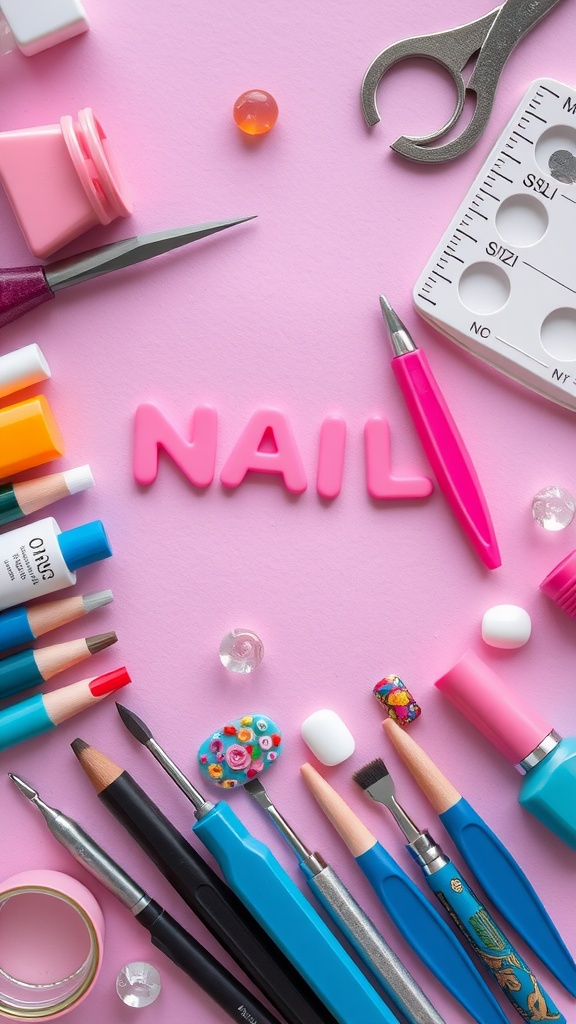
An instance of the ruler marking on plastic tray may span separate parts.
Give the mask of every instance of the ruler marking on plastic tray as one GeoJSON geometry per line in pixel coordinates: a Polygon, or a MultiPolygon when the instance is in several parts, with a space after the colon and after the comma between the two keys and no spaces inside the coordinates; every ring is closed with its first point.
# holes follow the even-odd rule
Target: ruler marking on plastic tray
{"type": "Polygon", "coordinates": [[[576,236],[576,112],[576,87],[545,78],[532,84],[500,136],[415,285],[414,302],[420,314],[446,336],[526,386],[571,409],[576,410],[576,262],[573,256],[573,240],[576,236]]]}

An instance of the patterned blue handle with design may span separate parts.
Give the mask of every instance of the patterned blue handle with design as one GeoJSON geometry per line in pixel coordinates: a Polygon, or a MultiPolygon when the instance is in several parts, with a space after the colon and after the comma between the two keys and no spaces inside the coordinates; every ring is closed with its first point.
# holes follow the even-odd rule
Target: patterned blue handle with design
{"type": "Polygon", "coordinates": [[[469,803],[462,796],[453,806],[439,815],[440,819],[465,862],[494,906],[561,983],[576,997],[576,965],[567,947],[529,880],[510,852],[469,803]]]}
{"type": "Polygon", "coordinates": [[[396,926],[414,951],[434,975],[461,1004],[478,1024],[510,1024],[508,1019],[465,949],[434,905],[379,842],[375,842],[371,848],[356,858],[356,862],[365,875],[396,926]]]}
{"type": "Polygon", "coordinates": [[[536,978],[526,963],[501,930],[452,862],[448,861],[444,866],[434,873],[425,875],[427,882],[447,911],[466,937],[480,960],[498,983],[504,994],[523,1019],[530,1021],[553,1021],[566,1024],[566,1020],[536,978]]]}

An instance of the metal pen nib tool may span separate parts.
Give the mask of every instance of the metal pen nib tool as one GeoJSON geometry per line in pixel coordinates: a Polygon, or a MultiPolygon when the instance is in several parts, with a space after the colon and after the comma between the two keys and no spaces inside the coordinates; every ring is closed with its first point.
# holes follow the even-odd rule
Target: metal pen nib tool
{"type": "Polygon", "coordinates": [[[244,1024],[247,1020],[256,1024],[279,1024],[278,1020],[226,969],[194,938],[134,881],[75,821],[44,802],[36,790],[16,775],[9,773],[10,778],[21,794],[27,798],[41,814],[54,837],[133,914],[138,923],[148,930],[153,944],[159,949],[178,967],[191,978],[234,1020],[244,1024]]]}
{"type": "Polygon", "coordinates": [[[450,859],[427,831],[418,829],[396,799],[394,783],[382,759],[377,758],[353,774],[354,780],[374,801],[387,807],[407,840],[407,849],[420,867],[429,886],[468,941],[479,960],[496,981],[504,994],[523,1020],[536,1022],[551,1021],[566,1024],[566,1020],[534,975],[522,957],[507,938],[450,859]]]}
{"type": "Polygon", "coordinates": [[[130,710],[117,704],[122,721],[134,738],[149,750],[194,806],[197,821],[191,828],[216,859],[228,884],[277,945],[288,958],[340,1024],[397,1024],[394,1015],[266,845],[251,834],[228,804],[221,800],[215,805],[206,800],[157,742],[146,724],[130,710]]]}
{"type": "Polygon", "coordinates": [[[295,853],[308,885],[334,922],[341,930],[352,946],[409,1024],[445,1024],[418,984],[390,947],[362,908],[356,901],[336,873],[319,854],[309,850],[271,801],[261,780],[254,778],[242,786],[267,813],[278,830],[295,853]]]}
{"type": "Polygon", "coordinates": [[[53,298],[58,291],[111,272],[132,266],[236,225],[252,220],[256,216],[250,216],[143,235],[117,241],[62,260],[45,265],[0,269],[0,327],[4,326],[41,304],[53,298]]]}

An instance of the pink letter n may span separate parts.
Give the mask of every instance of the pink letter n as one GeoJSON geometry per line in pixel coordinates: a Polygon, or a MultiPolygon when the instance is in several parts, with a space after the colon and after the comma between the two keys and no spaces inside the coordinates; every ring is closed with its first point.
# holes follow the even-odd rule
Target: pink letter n
{"type": "Polygon", "coordinates": [[[218,419],[217,411],[205,405],[194,410],[190,424],[189,439],[182,436],[154,404],[144,403],[136,409],[134,431],[133,474],[138,484],[147,485],[153,483],[158,474],[159,449],[162,448],[194,486],[201,488],[208,487],[214,478],[218,419]]]}

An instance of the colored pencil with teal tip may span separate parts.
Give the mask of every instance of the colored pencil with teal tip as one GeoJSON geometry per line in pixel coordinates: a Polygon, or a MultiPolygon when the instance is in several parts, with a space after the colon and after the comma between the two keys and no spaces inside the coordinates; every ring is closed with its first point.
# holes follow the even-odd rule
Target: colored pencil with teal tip
{"type": "Polygon", "coordinates": [[[396,799],[394,782],[383,760],[378,757],[354,773],[353,779],[374,801],[388,808],[407,841],[407,850],[422,870],[425,880],[451,918],[456,923],[482,965],[498,984],[502,992],[523,1020],[535,1022],[550,1021],[566,1024],[566,1020],[522,957],[502,931],[451,860],[427,831],[418,828],[396,799]]]}
{"type": "Polygon", "coordinates": [[[510,852],[475,810],[443,774],[434,762],[410,735],[389,718],[382,723],[388,738],[437,814],[453,842],[484,891],[501,914],[571,995],[576,996],[576,963],[531,883],[520,866],[510,852]]]}

